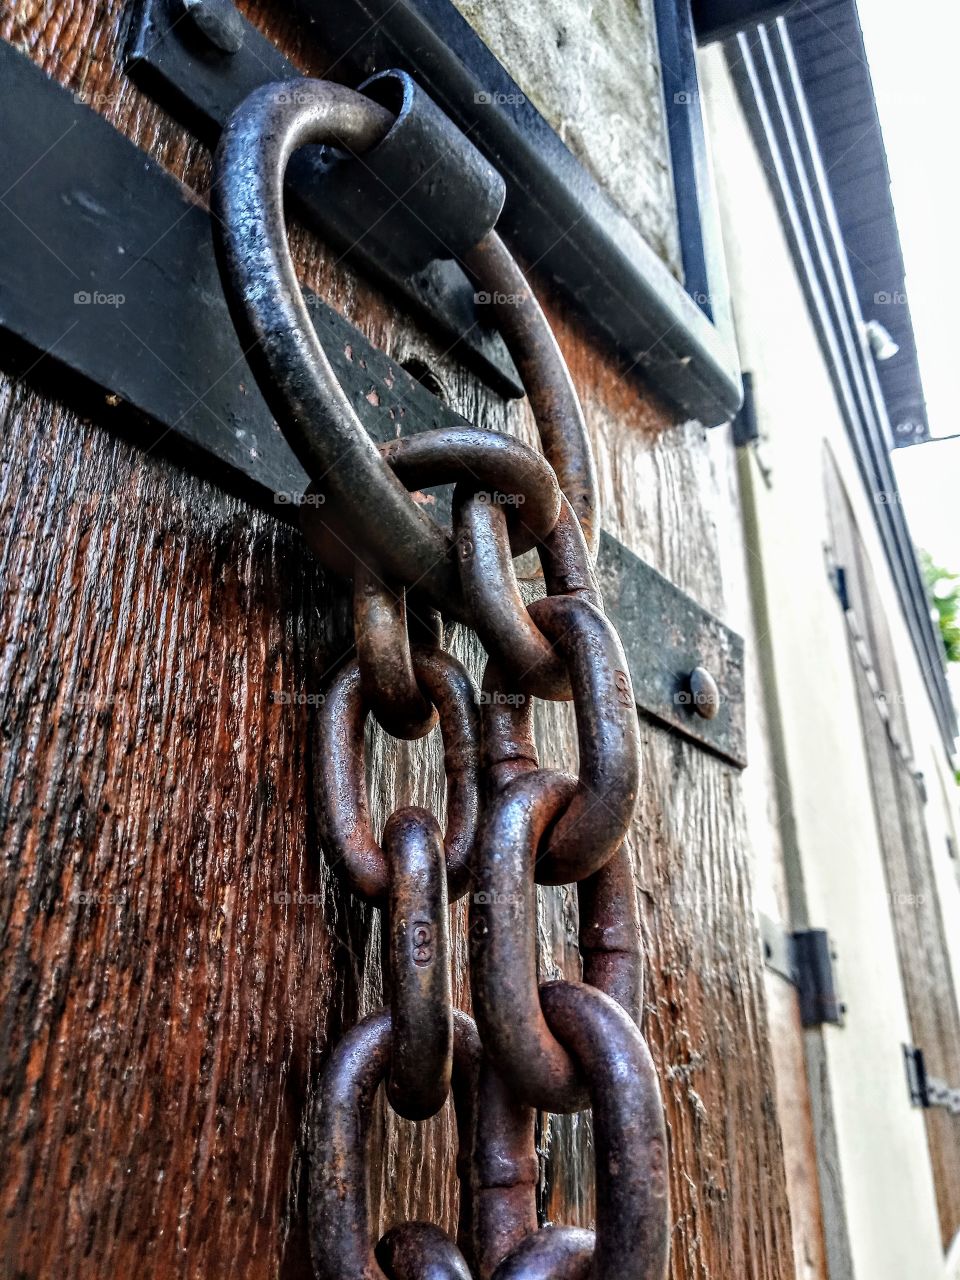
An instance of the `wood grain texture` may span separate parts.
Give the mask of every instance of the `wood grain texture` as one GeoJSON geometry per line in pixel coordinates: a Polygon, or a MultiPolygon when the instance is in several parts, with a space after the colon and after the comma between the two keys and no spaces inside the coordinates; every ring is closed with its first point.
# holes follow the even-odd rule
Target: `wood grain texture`
{"type": "MultiPolygon", "coordinates": [[[[852,654],[891,910],[913,1044],[922,1048],[927,1072],[954,1087],[960,1078],[960,1018],[917,779],[891,741],[888,720],[878,712],[876,697],[856,654],[852,654]]],[[[960,1142],[956,1117],[943,1108],[932,1108],[924,1113],[943,1246],[946,1253],[960,1229],[960,1142]]]]}
{"type": "Polygon", "coordinates": [[[783,1138],[797,1280],[830,1280],[821,1199],[820,1175],[808,1084],[807,1065],[803,1050],[803,1033],[795,987],[778,974],[768,970],[764,973],[779,1118],[783,1138]]]}
{"type": "MultiPolygon", "coordinates": [[[[343,586],[322,576],[290,529],[109,432],[109,417],[88,424],[57,401],[55,385],[2,381],[3,733],[0,792],[4,858],[0,984],[2,1029],[3,1273],[29,1280],[120,1275],[243,1279],[307,1276],[302,1157],[305,1115],[318,1070],[341,1029],[382,1001],[378,914],[346,897],[326,870],[313,832],[309,730],[313,704],[349,643],[343,586]]],[[[674,1280],[790,1276],[791,1244],[738,773],[649,723],[643,724],[644,791],[632,837],[648,961],[645,1027],[662,1076],[671,1143],[674,1280]]],[[[732,458],[693,424],[677,427],[632,376],[594,348],[561,310],[551,309],[598,451],[606,527],[708,607],[724,611],[717,511],[730,501],[732,458]]],[[[120,0],[32,1],[0,10],[0,30],[202,195],[209,180],[206,154],[119,74],[120,0]]],[[[476,421],[533,439],[526,405],[502,403],[334,257],[297,231],[292,236],[304,279],[400,361],[416,354],[437,371],[456,409],[476,421]]],[[[450,1226],[456,1213],[451,1116],[414,1127],[382,1110],[375,1132],[372,1181],[380,1226],[419,1216],[450,1226]]],[[[542,1214],[553,1221],[588,1222],[593,1202],[589,1116],[543,1119],[542,1214]]],[[[439,743],[405,745],[370,732],[371,807],[378,824],[398,803],[423,802],[442,812],[439,743]]],[[[560,888],[544,892],[539,929],[544,973],[577,976],[575,895],[560,888]]],[[[537,734],[545,765],[573,765],[577,752],[569,708],[538,707],[537,734]]],[[[308,70],[322,73],[277,9],[247,6],[246,12],[308,70]]],[[[463,907],[456,908],[455,996],[468,1004],[463,907]]],[[[478,675],[482,656],[474,638],[458,632],[452,647],[478,675]]]]}

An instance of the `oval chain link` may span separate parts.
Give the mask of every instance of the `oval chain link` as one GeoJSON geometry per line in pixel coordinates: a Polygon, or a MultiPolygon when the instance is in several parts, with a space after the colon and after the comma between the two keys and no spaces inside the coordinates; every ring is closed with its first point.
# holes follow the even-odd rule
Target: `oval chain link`
{"type": "Polygon", "coordinates": [[[334,144],[362,160],[395,126],[394,116],[371,99],[327,82],[305,80],[297,94],[287,85],[258,88],[234,113],[217,149],[213,202],[218,258],[231,312],[260,388],[324,504],[309,504],[304,533],[325,564],[353,577],[357,654],[335,674],[317,721],[317,800],[322,851],[347,888],[386,912],[390,1008],[367,1016],[336,1045],[320,1077],[310,1131],[310,1235],[316,1275],[327,1280],[663,1280],[667,1266],[668,1213],[663,1112],[654,1066],[637,1026],[643,999],[639,917],[627,836],[639,789],[639,734],[629,675],[619,638],[605,615],[593,567],[600,531],[595,467],[580,403],[556,340],[522,272],[493,230],[461,262],[490,299],[536,418],[544,455],[507,436],[470,427],[429,431],[376,446],[366,433],[332,371],[300,295],[282,218],[283,178],[291,154],[304,144],[334,144]],[[457,1117],[460,1200],[457,1241],[430,1223],[401,1223],[374,1244],[366,1169],[374,1099],[381,1082],[395,1111],[417,1121],[437,1113],[452,1090],[457,1117]],[[596,1230],[538,1226],[535,1109],[565,1111],[593,1107],[597,1194],[596,1230]],[[446,775],[446,832],[428,810],[408,805],[389,816],[379,842],[371,825],[364,762],[365,723],[371,711],[387,733],[421,739],[439,722],[446,775]],[[537,884],[577,884],[583,982],[539,982],[537,884]],[[579,751],[578,777],[540,768],[532,729],[532,697],[574,701],[579,751]],[[448,906],[468,891],[471,980],[476,1023],[453,1007],[448,906]],[[489,656],[479,698],[465,670],[438,646],[437,611],[476,630],[489,656]],[[454,483],[453,535],[434,522],[409,491],[454,483]],[[512,560],[535,547],[547,595],[527,601],[512,560]]]}
{"type": "MultiPolygon", "coordinates": [[[[390,882],[390,867],[380,843],[375,838],[369,812],[364,755],[364,731],[368,710],[363,689],[359,664],[354,658],[339,669],[328,688],[318,714],[316,734],[317,750],[316,794],[321,843],[331,867],[353,892],[379,906],[384,905],[390,882]]],[[[447,820],[444,842],[450,901],[456,901],[467,890],[470,859],[478,824],[479,712],[475,690],[467,672],[454,658],[442,650],[414,649],[413,663],[418,682],[439,713],[446,776],[447,820]]]]}

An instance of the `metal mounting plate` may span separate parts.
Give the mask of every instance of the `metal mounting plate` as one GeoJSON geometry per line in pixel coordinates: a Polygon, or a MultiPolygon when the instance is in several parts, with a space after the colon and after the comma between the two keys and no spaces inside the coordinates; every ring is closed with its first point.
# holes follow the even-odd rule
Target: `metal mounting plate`
{"type": "Polygon", "coordinates": [[[923,1050],[917,1047],[904,1045],[903,1049],[910,1099],[913,1105],[924,1109],[935,1108],[943,1108],[955,1116],[960,1116],[960,1087],[952,1087],[941,1079],[928,1074],[923,1050]]]}
{"type": "MultiPolygon", "coordinates": [[[[165,437],[163,449],[209,478],[289,520],[307,479],[266,408],[240,348],[220,289],[207,211],[160,166],[6,43],[0,42],[0,112],[18,125],[0,133],[0,169],[11,184],[0,202],[0,330],[27,354],[31,378],[56,364],[56,393],[93,406],[99,422],[108,411],[119,430],[150,447],[165,437]]],[[[610,613],[624,638],[638,708],[739,767],[745,763],[741,639],[605,532],[598,565],[610,613]],[[695,664],[711,670],[720,688],[720,710],[714,719],[701,719],[686,690],[686,677],[695,664]]],[[[360,419],[377,441],[465,421],[321,300],[309,297],[311,317],[360,419]]],[[[445,494],[438,495],[437,515],[449,510],[445,494]]]]}
{"type": "MultiPolygon", "coordinates": [[[[176,113],[199,138],[213,148],[230,114],[253,90],[264,83],[299,79],[303,73],[238,12],[234,17],[243,41],[231,55],[200,43],[179,0],[139,0],[132,8],[127,47],[128,73],[146,92],[176,113]]],[[[423,270],[406,277],[382,257],[369,239],[356,240],[323,197],[323,176],[326,170],[321,147],[308,147],[291,158],[287,186],[300,220],[403,300],[409,310],[437,329],[450,349],[501,395],[513,398],[524,394],[515,367],[498,333],[487,325],[483,312],[474,302],[474,289],[461,268],[453,260],[435,261],[423,270]]]]}
{"type": "Polygon", "coordinates": [[[836,957],[826,930],[810,928],[788,931],[779,923],[761,913],[760,922],[765,966],[797,988],[801,1025],[805,1028],[816,1027],[827,1024],[843,1027],[846,1008],[838,994],[834,964],[836,957]]]}

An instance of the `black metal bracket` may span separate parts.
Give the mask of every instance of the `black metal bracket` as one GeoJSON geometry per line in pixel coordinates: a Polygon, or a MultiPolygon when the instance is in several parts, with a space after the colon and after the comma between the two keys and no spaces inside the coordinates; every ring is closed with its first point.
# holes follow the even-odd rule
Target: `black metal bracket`
{"type": "Polygon", "coordinates": [[[909,1096],[913,1105],[922,1108],[943,1108],[955,1116],[960,1116],[960,1087],[952,1088],[945,1081],[927,1074],[925,1059],[922,1049],[904,1044],[903,1049],[909,1096]]]}
{"type": "MultiPolygon", "coordinates": [[[[0,114],[15,126],[0,132],[0,169],[9,185],[0,203],[0,325],[11,357],[17,348],[32,379],[56,369],[56,393],[107,420],[145,446],[157,446],[198,472],[288,521],[294,518],[308,481],[261,398],[230,321],[217,273],[208,213],[183,186],[96,113],[83,105],[8,44],[0,41],[0,114]]],[[[624,638],[638,709],[737,766],[745,764],[742,639],[605,532],[597,564],[610,614],[624,638]]],[[[463,426],[464,420],[421,383],[423,372],[388,357],[321,299],[307,296],[311,319],[362,423],[377,442],[442,426],[463,426]]],[[[434,510],[441,521],[449,517],[449,494],[438,491],[434,510]]]]}
{"type": "MultiPolygon", "coordinates": [[[[711,299],[719,301],[719,235],[712,235],[707,257],[694,268],[688,287],[708,292],[699,301],[689,294],[564,144],[448,0],[340,0],[336,5],[299,0],[296,7],[308,30],[335,60],[336,74],[355,82],[393,66],[409,72],[505,178],[508,198],[498,228],[514,251],[539,265],[582,320],[614,345],[628,369],[635,369],[685,414],[711,427],[729,421],[740,402],[739,368],[732,338],[711,321],[711,299]]],[[[137,0],[131,30],[129,71],[134,80],[211,144],[234,106],[259,84],[298,75],[297,70],[245,18],[237,20],[242,42],[232,54],[216,48],[183,14],[185,0],[137,0]]],[[[371,261],[368,265],[451,333],[463,332],[475,317],[463,321],[473,295],[464,293],[453,263],[404,281],[371,261]]],[[[497,371],[502,365],[484,345],[481,350],[497,371]]],[[[219,10],[228,0],[206,0],[219,10]]],[[[698,187],[706,180],[699,168],[698,187]]]]}
{"type": "Polygon", "coordinates": [[[744,371],[742,375],[743,389],[743,402],[732,424],[734,446],[741,447],[756,444],[760,439],[760,430],[756,407],[753,376],[752,372],[744,371]]]}
{"type": "Polygon", "coordinates": [[[761,914],[760,919],[764,964],[797,988],[801,1023],[805,1029],[826,1024],[842,1026],[846,1007],[839,997],[834,968],[836,956],[825,929],[786,930],[778,923],[761,914]]]}
{"type": "MultiPolygon", "coordinates": [[[[213,149],[230,114],[257,86],[272,82],[291,82],[291,94],[302,73],[225,0],[188,5],[182,0],[138,0],[132,9],[127,42],[127,66],[132,79],[180,118],[203,141],[213,149]],[[221,22],[213,25],[212,16],[221,15],[221,22]],[[221,35],[226,24],[230,37],[221,35]]],[[[515,369],[498,332],[492,329],[462,268],[453,259],[436,259],[414,271],[390,249],[390,231],[382,208],[358,234],[357,207],[351,203],[349,185],[341,180],[343,165],[327,148],[311,147],[300,150],[291,160],[286,187],[299,219],[402,300],[409,311],[437,329],[449,347],[500,395],[515,397],[524,394],[515,369]]],[[[409,216],[402,231],[405,239],[416,233],[417,217],[409,216]]],[[[420,238],[436,245],[426,225],[420,238]]],[[[391,206],[403,210],[405,201],[395,198],[391,206]]]]}

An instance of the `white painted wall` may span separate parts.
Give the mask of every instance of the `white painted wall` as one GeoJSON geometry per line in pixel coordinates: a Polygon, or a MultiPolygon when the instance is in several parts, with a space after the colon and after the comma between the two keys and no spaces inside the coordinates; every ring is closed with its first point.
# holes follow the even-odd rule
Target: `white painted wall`
{"type": "MultiPolygon", "coordinates": [[[[826,443],[838,462],[885,604],[898,657],[911,732],[930,792],[931,838],[948,929],[960,908],[942,837],[954,797],[931,776],[946,764],[916,662],[876,535],[870,502],[862,487],[772,198],[719,49],[710,49],[701,59],[703,98],[710,128],[741,364],[753,373],[771,483],[768,488],[753,461],[748,481],[756,507],[759,535],[750,566],[762,576],[769,603],[770,639],[796,836],[811,925],[827,927],[838,948],[841,987],[849,1008],[845,1028],[825,1028],[825,1052],[836,1127],[843,1195],[857,1280],[941,1280],[946,1275],[922,1113],[909,1106],[900,1045],[910,1039],[842,612],[827,577],[823,550],[829,538],[822,456],[826,443]]],[[[746,787],[756,811],[752,829],[762,831],[770,804],[762,788],[746,787]]]]}

